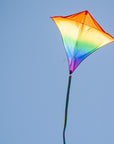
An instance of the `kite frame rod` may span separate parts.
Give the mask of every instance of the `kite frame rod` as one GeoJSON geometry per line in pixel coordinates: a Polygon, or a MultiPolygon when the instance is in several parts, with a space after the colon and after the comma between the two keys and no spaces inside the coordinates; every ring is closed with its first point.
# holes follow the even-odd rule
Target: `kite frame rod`
{"type": "Polygon", "coordinates": [[[67,118],[68,110],[69,96],[70,92],[71,80],[72,76],[70,74],[69,76],[68,84],[67,91],[67,95],[66,100],[65,111],[64,122],[63,135],[63,144],[66,144],[65,139],[65,133],[67,122],[67,118]]]}

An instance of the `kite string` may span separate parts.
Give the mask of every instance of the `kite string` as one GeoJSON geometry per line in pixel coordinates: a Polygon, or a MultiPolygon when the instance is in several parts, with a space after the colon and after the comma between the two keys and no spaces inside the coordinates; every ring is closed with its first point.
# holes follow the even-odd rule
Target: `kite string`
{"type": "Polygon", "coordinates": [[[72,76],[70,75],[69,74],[69,78],[67,90],[67,95],[66,100],[65,111],[64,122],[63,135],[63,144],[66,144],[65,137],[65,133],[67,122],[67,118],[68,108],[69,96],[70,90],[71,80],[72,76]]]}

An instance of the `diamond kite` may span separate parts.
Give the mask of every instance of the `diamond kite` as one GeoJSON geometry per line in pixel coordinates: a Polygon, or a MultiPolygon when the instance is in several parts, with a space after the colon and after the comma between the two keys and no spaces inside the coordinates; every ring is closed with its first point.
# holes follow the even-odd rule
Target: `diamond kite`
{"type": "Polygon", "coordinates": [[[68,85],[66,102],[65,111],[65,115],[63,133],[63,143],[65,144],[65,133],[67,121],[67,115],[69,96],[71,80],[72,75],[71,75],[81,62],[92,53],[101,47],[112,42],[114,42],[114,37],[113,37],[104,31],[100,26],[94,19],[88,11],[84,11],[82,12],[68,16],[59,16],[51,17],[57,26],[61,34],[64,45],[66,52],[67,57],[69,65],[69,78],[68,85]]]}

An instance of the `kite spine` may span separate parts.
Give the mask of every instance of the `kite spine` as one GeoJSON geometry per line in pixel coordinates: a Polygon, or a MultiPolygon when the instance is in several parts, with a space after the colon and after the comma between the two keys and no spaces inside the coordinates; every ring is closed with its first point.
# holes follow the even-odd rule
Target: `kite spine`
{"type": "Polygon", "coordinates": [[[70,75],[69,74],[69,79],[68,83],[67,92],[66,102],[65,111],[64,122],[63,135],[63,144],[66,144],[65,139],[65,133],[67,122],[67,116],[68,110],[69,96],[70,90],[71,80],[72,76],[70,75]]]}

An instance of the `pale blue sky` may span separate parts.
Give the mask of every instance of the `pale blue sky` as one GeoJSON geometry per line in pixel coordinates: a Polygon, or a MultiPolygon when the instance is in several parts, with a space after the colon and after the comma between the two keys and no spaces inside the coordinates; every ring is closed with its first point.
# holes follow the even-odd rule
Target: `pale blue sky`
{"type": "MultiPolygon", "coordinates": [[[[50,18],[52,16],[56,16],[60,15],[64,16],[80,12],[84,10],[88,10],[101,26],[107,32],[114,36],[114,0],[44,0],[1,0],[0,3],[0,144],[62,144],[62,133],[64,118],[64,111],[68,78],[68,64],[60,34],[56,26],[50,18]]],[[[68,123],[66,133],[66,144],[114,144],[114,76],[113,78],[114,70],[114,42],[98,50],[83,61],[73,74],[72,78],[68,117],[68,123]]]]}

